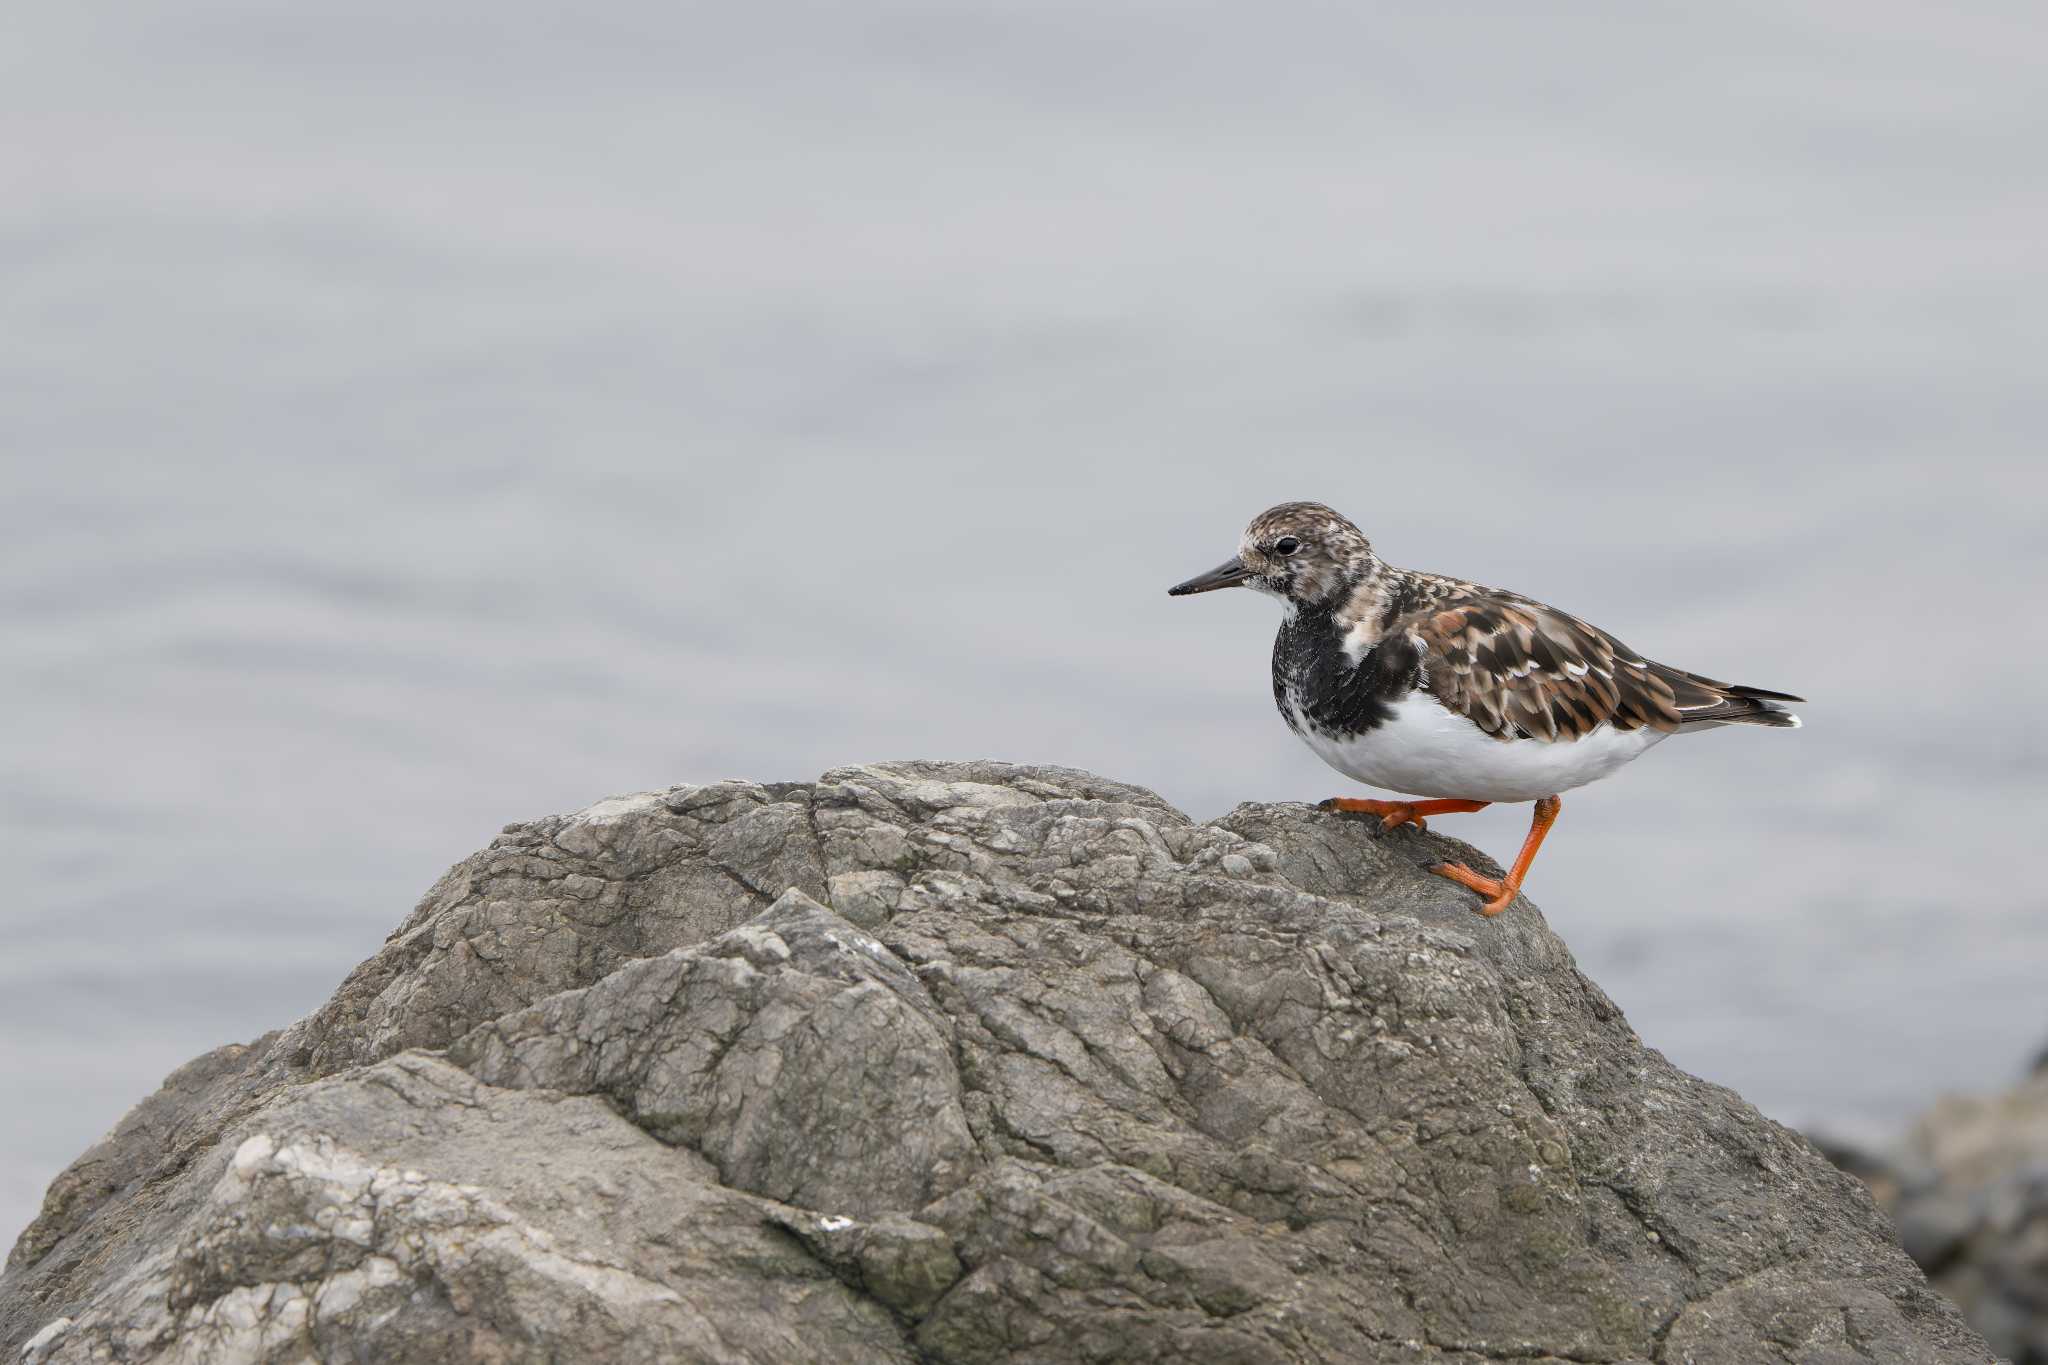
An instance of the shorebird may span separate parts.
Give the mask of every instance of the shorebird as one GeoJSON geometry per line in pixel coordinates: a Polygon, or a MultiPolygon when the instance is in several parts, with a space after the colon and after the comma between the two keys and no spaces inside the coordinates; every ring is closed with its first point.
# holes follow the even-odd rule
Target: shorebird
{"type": "Polygon", "coordinates": [[[1330,798],[1322,809],[1379,816],[1387,829],[1502,802],[1536,802],[1529,834],[1506,876],[1496,879],[1451,862],[1430,869],[1481,895],[1480,913],[1495,916],[1512,903],[1561,806],[1559,794],[1608,776],[1670,735],[1734,724],[1795,728],[1801,721],[1782,704],[1804,701],[1791,694],[1722,682],[1647,659],[1598,627],[1521,594],[1386,565],[1352,522],[1321,503],[1293,502],[1275,506],[1251,520],[1232,559],[1168,590],[1174,597],[1243,585],[1279,598],[1286,612],[1274,643],[1272,673],[1275,701],[1289,728],[1328,765],[1355,780],[1422,800],[1330,798]]]}

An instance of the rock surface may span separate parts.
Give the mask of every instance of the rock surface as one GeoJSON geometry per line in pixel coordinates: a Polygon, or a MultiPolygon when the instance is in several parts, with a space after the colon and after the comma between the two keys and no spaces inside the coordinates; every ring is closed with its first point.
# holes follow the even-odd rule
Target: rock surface
{"type": "Polygon", "coordinates": [[[1527,902],[1490,921],[1426,865],[1464,846],[1296,805],[1251,806],[1197,825],[1146,791],[1066,769],[905,762],[835,770],[813,784],[677,787],[515,827],[451,871],[323,1009],[287,1029],[188,1064],[58,1179],[0,1278],[0,1342],[29,1361],[1362,1361],[1981,1362],[1990,1354],[1898,1248],[1867,1192],[1789,1131],[1646,1049],[1527,902]]]}
{"type": "Polygon", "coordinates": [[[1946,1098],[1922,1117],[1896,1152],[1876,1156],[1847,1152],[1846,1166],[1863,1177],[1898,1224],[1905,1248],[1999,1353],[2020,1365],[2048,1365],[2048,1056],[2030,1077],[2006,1092],[1991,1096],[1946,1098]]]}

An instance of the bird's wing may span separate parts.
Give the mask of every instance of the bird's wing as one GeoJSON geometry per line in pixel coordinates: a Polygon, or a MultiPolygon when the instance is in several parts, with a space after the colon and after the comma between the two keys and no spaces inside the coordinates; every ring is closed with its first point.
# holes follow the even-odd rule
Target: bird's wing
{"type": "Polygon", "coordinates": [[[1670,734],[1684,727],[1748,720],[1770,723],[1768,701],[1797,699],[1725,684],[1648,660],[1608,633],[1552,607],[1515,594],[1460,584],[1443,591],[1432,602],[1392,623],[1388,633],[1404,632],[1422,653],[1424,685],[1440,702],[1498,739],[1574,740],[1605,724],[1624,731],[1645,727],[1670,734]]]}

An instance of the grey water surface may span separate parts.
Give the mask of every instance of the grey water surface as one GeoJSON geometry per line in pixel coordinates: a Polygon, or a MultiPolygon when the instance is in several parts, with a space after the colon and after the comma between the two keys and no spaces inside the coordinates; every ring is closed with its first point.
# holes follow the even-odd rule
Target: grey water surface
{"type": "MultiPolygon", "coordinates": [[[[1164,587],[1223,558],[1253,511],[1302,496],[1347,510],[1393,561],[1511,585],[1580,613],[1679,666],[1811,697],[1803,731],[1724,730],[1677,740],[1567,804],[1529,890],[1650,1044],[1789,1121],[1878,1135],[1943,1089],[1998,1084],[2048,1037],[2048,896],[2041,888],[2048,301],[2048,110],[2033,6],[1872,4],[1357,7],[1041,3],[553,7],[516,3],[125,6],[95,1],[23,11],[0,58],[0,770],[0,1241],[29,1219],[48,1179],[173,1066],[316,1006],[444,868],[510,821],[680,780],[804,778],[846,761],[979,755],[1075,764],[1152,786],[1195,815],[1347,789],[1284,731],[1265,678],[1273,604],[1241,593],[1169,602],[1164,587]]],[[[1499,809],[1442,824],[1505,857],[1527,816],[1499,809]]]]}

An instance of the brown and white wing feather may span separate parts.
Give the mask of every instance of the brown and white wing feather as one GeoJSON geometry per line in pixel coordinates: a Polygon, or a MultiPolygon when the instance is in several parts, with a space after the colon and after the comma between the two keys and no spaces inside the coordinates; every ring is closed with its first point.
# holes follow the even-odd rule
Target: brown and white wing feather
{"type": "Polygon", "coordinates": [[[1422,654],[1424,686],[1443,704],[1498,739],[1577,740],[1604,725],[1625,732],[1647,727],[1664,733],[1730,722],[1793,726],[1798,720],[1773,702],[1801,700],[1785,694],[1723,683],[1648,660],[1605,631],[1549,606],[1515,594],[1466,585],[1446,586],[1433,601],[1392,624],[1388,633],[1405,633],[1422,654]]]}

